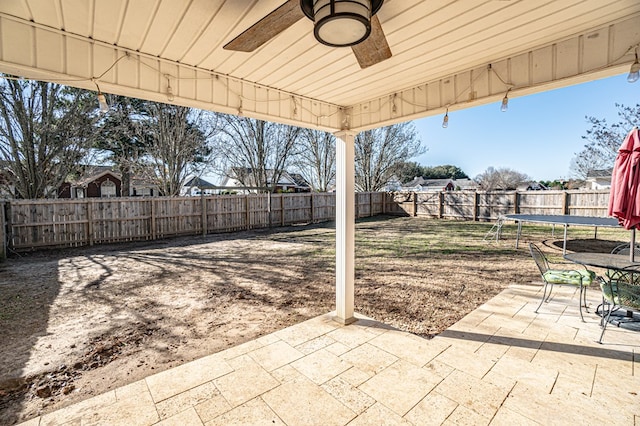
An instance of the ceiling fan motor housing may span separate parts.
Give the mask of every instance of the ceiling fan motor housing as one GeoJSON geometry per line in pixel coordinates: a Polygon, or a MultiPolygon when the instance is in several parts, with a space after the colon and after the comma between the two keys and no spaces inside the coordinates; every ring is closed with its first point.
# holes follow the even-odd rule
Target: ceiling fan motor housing
{"type": "Polygon", "coordinates": [[[371,32],[371,26],[370,19],[381,7],[383,0],[301,0],[301,7],[305,15],[314,22],[314,35],[319,42],[332,47],[344,47],[356,45],[367,39],[371,32]]]}

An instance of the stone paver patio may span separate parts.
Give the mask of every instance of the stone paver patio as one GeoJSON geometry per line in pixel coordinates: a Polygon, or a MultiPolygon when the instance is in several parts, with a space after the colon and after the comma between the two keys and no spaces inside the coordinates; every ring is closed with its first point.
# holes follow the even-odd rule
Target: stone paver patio
{"type": "Polygon", "coordinates": [[[640,425],[640,332],[608,327],[602,346],[596,342],[600,334],[599,319],[593,312],[599,301],[598,291],[589,291],[590,312],[581,323],[577,309],[577,294],[569,289],[558,288],[551,303],[544,305],[539,314],[534,313],[541,287],[530,285],[512,285],[437,337],[426,340],[360,316],[356,324],[340,326],[327,314],[235,347],[151,376],[145,379],[28,421],[24,425],[94,424],[121,425],[349,425],[544,424],[586,424],[609,423],[624,425],[640,425]]]}

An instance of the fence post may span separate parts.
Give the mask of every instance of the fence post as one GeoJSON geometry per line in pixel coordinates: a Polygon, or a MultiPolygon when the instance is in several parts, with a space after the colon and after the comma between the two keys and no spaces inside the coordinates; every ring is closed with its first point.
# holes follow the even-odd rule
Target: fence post
{"type": "Polygon", "coordinates": [[[412,216],[415,217],[417,216],[417,194],[416,192],[412,192],[412,216]]]}
{"type": "Polygon", "coordinates": [[[388,193],[387,192],[383,192],[382,195],[382,214],[384,215],[386,212],[386,206],[388,193]]]}
{"type": "Polygon", "coordinates": [[[245,194],[245,214],[246,228],[247,230],[251,229],[250,216],[250,209],[249,194],[245,194]]]}
{"type": "Polygon", "coordinates": [[[90,246],[93,246],[94,242],[93,221],[93,202],[94,201],[89,198],[87,198],[87,225],[88,241],[90,246]]]}
{"type": "Polygon", "coordinates": [[[370,208],[369,213],[369,217],[373,217],[374,215],[374,211],[373,194],[374,194],[373,192],[369,192],[369,206],[370,208]]]}
{"type": "Polygon", "coordinates": [[[310,197],[310,208],[311,212],[310,213],[311,223],[313,223],[315,222],[314,207],[314,194],[315,193],[311,192],[310,197]]]}
{"type": "Polygon", "coordinates": [[[6,235],[5,234],[6,248],[7,252],[15,248],[13,228],[12,203],[11,201],[7,201],[5,209],[4,208],[5,213],[5,217],[6,225],[5,229],[6,235]]]}
{"type": "Polygon", "coordinates": [[[519,195],[517,189],[514,193],[514,214],[518,214],[519,212],[519,195]]]}
{"type": "Polygon", "coordinates": [[[267,192],[268,202],[267,210],[268,216],[268,222],[269,228],[272,228],[273,224],[272,223],[272,197],[271,192],[267,192]]]}
{"type": "Polygon", "coordinates": [[[438,195],[439,199],[439,216],[438,214],[439,219],[442,219],[444,216],[444,192],[440,191],[438,195]]]}
{"type": "Polygon", "coordinates": [[[281,226],[284,227],[285,225],[285,212],[284,197],[284,193],[282,193],[280,194],[281,202],[281,226]]]}
{"type": "Polygon", "coordinates": [[[151,236],[152,240],[156,240],[157,236],[156,229],[156,222],[155,205],[155,201],[153,197],[150,198],[151,208],[151,236]]]}
{"type": "Polygon", "coordinates": [[[0,251],[0,261],[5,260],[7,253],[7,224],[5,210],[6,204],[5,200],[0,203],[0,236],[1,240],[0,251]]]}
{"type": "Polygon", "coordinates": [[[478,221],[479,219],[479,197],[477,192],[474,192],[474,208],[473,219],[474,221],[478,221]]]}
{"type": "Polygon", "coordinates": [[[206,236],[207,234],[207,201],[205,197],[203,192],[201,192],[201,218],[202,236],[206,236]]]}
{"type": "Polygon", "coordinates": [[[569,199],[567,191],[564,191],[563,194],[563,203],[562,210],[565,215],[569,214],[568,197],[569,199]]]}

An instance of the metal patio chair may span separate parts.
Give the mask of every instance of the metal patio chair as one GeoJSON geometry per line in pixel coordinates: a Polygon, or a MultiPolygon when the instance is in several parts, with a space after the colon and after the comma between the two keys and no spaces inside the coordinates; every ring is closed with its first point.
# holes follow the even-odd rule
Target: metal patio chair
{"type": "Polygon", "coordinates": [[[554,285],[571,286],[579,288],[579,311],[581,319],[584,322],[582,310],[583,304],[588,313],[586,302],[586,289],[596,278],[595,272],[589,270],[585,267],[574,263],[560,262],[551,263],[537,245],[533,243],[529,243],[530,252],[540,272],[544,285],[543,295],[539,305],[535,311],[537,314],[544,301],[549,302],[554,285]],[[565,265],[562,267],[555,267],[560,265],[565,265]],[[572,266],[571,270],[567,266],[572,266]]]}
{"type": "MultiPolygon", "coordinates": [[[[613,249],[612,248],[611,254],[629,255],[630,253],[630,245],[629,243],[625,243],[617,246],[613,249]]],[[[634,246],[634,254],[636,255],[640,255],[640,245],[636,244],[634,246]]]]}
{"type": "Polygon", "coordinates": [[[609,323],[616,323],[617,327],[626,322],[639,322],[640,318],[634,318],[634,312],[640,313],[640,270],[633,268],[628,268],[619,270],[608,270],[606,274],[606,279],[601,280],[600,286],[602,291],[602,310],[601,323],[602,331],[598,343],[602,343],[603,336],[609,323]],[[613,313],[622,310],[626,311],[626,315],[622,316],[613,322],[611,316],[613,313]]]}

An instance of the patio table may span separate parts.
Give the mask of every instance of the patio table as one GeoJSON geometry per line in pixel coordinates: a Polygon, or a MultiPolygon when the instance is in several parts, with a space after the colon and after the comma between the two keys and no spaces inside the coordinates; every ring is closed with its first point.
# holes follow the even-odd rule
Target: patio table
{"type": "Polygon", "coordinates": [[[567,230],[568,226],[580,226],[595,227],[594,238],[597,238],[597,227],[620,227],[618,220],[610,217],[598,217],[567,215],[546,215],[524,214],[509,214],[504,216],[505,219],[512,220],[516,222],[518,226],[516,238],[516,249],[518,248],[523,222],[533,223],[550,224],[554,226],[557,224],[564,226],[563,245],[563,255],[566,254],[567,230]]]}
{"type": "Polygon", "coordinates": [[[640,273],[640,261],[630,261],[629,256],[625,255],[605,253],[593,253],[579,252],[577,253],[570,253],[563,256],[566,260],[583,265],[602,268],[612,270],[624,270],[637,268],[640,273]]]}

